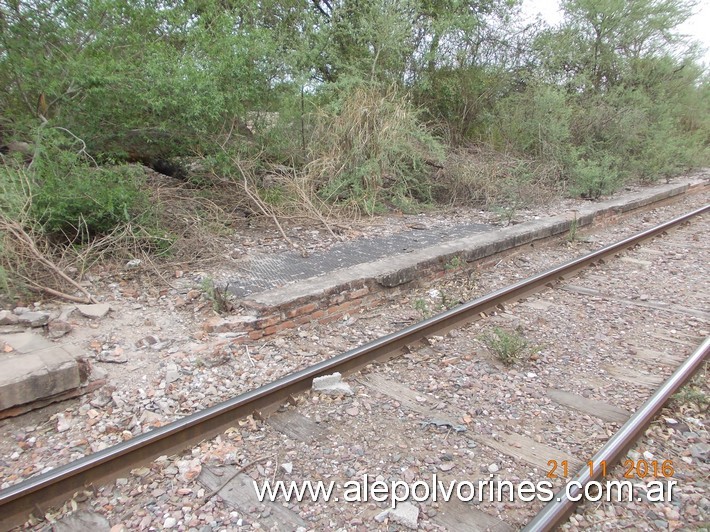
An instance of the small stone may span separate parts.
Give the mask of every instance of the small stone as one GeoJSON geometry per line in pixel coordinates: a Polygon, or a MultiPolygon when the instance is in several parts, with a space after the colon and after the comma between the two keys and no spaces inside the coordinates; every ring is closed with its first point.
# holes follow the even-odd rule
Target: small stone
{"type": "Polygon", "coordinates": [[[101,362],[112,363],[117,363],[122,364],[128,362],[128,358],[122,349],[118,348],[112,351],[105,350],[100,352],[97,356],[97,361],[101,362]]]}
{"type": "Polygon", "coordinates": [[[637,451],[629,451],[627,454],[628,458],[634,461],[635,462],[639,461],[641,459],[641,455],[642,454],[637,451]]]}
{"type": "Polygon", "coordinates": [[[68,322],[61,320],[57,319],[49,322],[48,327],[48,337],[55,339],[60,338],[68,333],[72,330],[72,326],[68,322]]]}
{"type": "Polygon", "coordinates": [[[91,370],[90,381],[104,380],[108,377],[108,373],[104,369],[97,366],[91,365],[91,370]]]}
{"type": "Polygon", "coordinates": [[[288,474],[291,474],[293,470],[293,464],[289,462],[281,464],[281,468],[288,474]]]}
{"type": "Polygon", "coordinates": [[[13,313],[9,311],[5,310],[0,310],[0,325],[15,325],[19,323],[19,318],[13,313]]]}
{"type": "Polygon", "coordinates": [[[418,526],[419,508],[411,503],[407,502],[399,503],[396,508],[389,511],[389,517],[395,522],[408,528],[416,530],[418,526]]]}
{"type": "Polygon", "coordinates": [[[390,509],[387,509],[374,516],[374,520],[380,523],[384,522],[385,520],[388,516],[390,512],[390,509]]]}
{"type": "Polygon", "coordinates": [[[71,428],[71,418],[67,418],[65,415],[61,413],[57,415],[57,432],[65,432],[71,428]]]}
{"type": "Polygon", "coordinates": [[[359,413],[359,409],[356,407],[353,407],[346,409],[346,413],[351,416],[357,416],[359,413]]]}
{"type": "Polygon", "coordinates": [[[186,296],[188,300],[194,300],[200,297],[201,293],[199,290],[192,289],[187,292],[186,296]]]}
{"type": "Polygon", "coordinates": [[[154,412],[148,410],[144,410],[139,419],[140,424],[148,424],[150,425],[162,422],[162,416],[154,412]]]}
{"type": "Polygon", "coordinates": [[[643,456],[647,461],[649,461],[653,460],[654,456],[650,451],[644,451],[643,456]]]}
{"type": "Polygon", "coordinates": [[[439,466],[440,470],[445,471],[449,471],[454,468],[454,464],[450,462],[448,462],[443,464],[442,464],[439,466]]]}
{"type": "Polygon", "coordinates": [[[92,319],[99,319],[104,317],[111,309],[109,303],[99,303],[101,304],[81,305],[77,305],[78,311],[85,317],[92,319]]]}
{"type": "Polygon", "coordinates": [[[499,467],[497,464],[493,463],[494,464],[490,464],[487,469],[489,473],[494,474],[498,472],[499,471],[499,467]]]}
{"type": "Polygon", "coordinates": [[[706,443],[698,443],[690,445],[689,449],[692,457],[707,463],[710,458],[710,446],[706,443]]]}
{"type": "Polygon", "coordinates": [[[177,522],[177,520],[173,517],[167,517],[164,522],[163,527],[167,529],[170,529],[176,526],[177,522]]]}
{"type": "Polygon", "coordinates": [[[176,462],[181,479],[187,482],[191,481],[198,477],[202,470],[202,466],[199,457],[192,460],[185,460],[176,462]]]}
{"type": "Polygon", "coordinates": [[[160,338],[154,335],[148,335],[143,338],[136,343],[137,347],[146,347],[151,346],[160,342],[160,338]]]}
{"type": "Polygon", "coordinates": [[[125,266],[126,269],[135,269],[141,266],[143,260],[139,259],[131,259],[133,260],[128,261],[125,266]]]}
{"type": "Polygon", "coordinates": [[[664,418],[666,424],[670,425],[674,425],[678,424],[678,421],[676,419],[668,417],[664,418]]]}

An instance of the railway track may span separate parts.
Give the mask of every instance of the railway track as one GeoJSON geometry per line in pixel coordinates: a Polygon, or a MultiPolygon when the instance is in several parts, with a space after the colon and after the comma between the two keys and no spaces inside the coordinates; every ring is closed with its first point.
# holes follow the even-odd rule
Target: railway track
{"type": "MultiPolygon", "coordinates": [[[[0,492],[0,530],[22,524],[30,513],[42,511],[52,504],[61,504],[88,486],[98,485],[157,457],[176,453],[225,431],[249,415],[265,418],[277,439],[285,434],[299,444],[294,448],[306,453],[316,440],[330,437],[312,420],[333,414],[311,411],[330,404],[328,398],[311,405],[301,395],[310,389],[314,378],[338,372],[349,373],[366,369],[356,378],[358,403],[345,416],[352,441],[388,430],[388,426],[399,419],[390,412],[379,412],[370,396],[395,402],[397,412],[406,411],[410,424],[401,428],[405,437],[396,444],[405,455],[409,445],[423,434],[460,440],[455,453],[444,451],[429,465],[426,460],[405,469],[414,477],[431,469],[451,478],[455,470],[463,477],[500,478],[501,454],[533,470],[511,468],[519,479],[548,476],[551,461],[559,465],[566,462],[567,475],[559,475],[554,484],[558,488],[590,460],[593,474],[601,471],[601,460],[609,464],[619,459],[664,402],[704,360],[710,345],[706,341],[659,392],[649,393],[660,377],[656,374],[606,367],[586,384],[592,387],[611,376],[616,377],[639,395],[649,396],[649,406],[629,419],[621,432],[626,438],[609,444],[595,456],[600,442],[594,439],[578,445],[563,442],[560,429],[554,434],[524,430],[518,419],[504,423],[501,432],[475,423],[476,416],[491,416],[487,408],[470,409],[461,405],[478,399],[465,393],[465,385],[474,376],[471,357],[446,355],[463,348],[444,341],[444,333],[478,318],[497,313],[506,325],[507,308],[515,301],[546,288],[564,288],[555,292],[577,300],[611,297],[591,287],[567,283],[569,278],[584,269],[596,265],[595,272],[610,258],[710,210],[708,205],[671,221],[460,306],[392,334],[285,377],[253,391],[6,489],[0,492]],[[462,375],[450,401],[435,402],[437,387],[424,389],[401,374],[398,366],[439,368],[443,380],[462,375]],[[470,454],[491,461],[486,471],[475,471],[454,464],[470,454]],[[373,370],[372,362],[384,361],[404,352],[404,356],[373,370]],[[360,423],[360,412],[375,411],[375,420],[360,423]],[[287,403],[298,403],[300,407],[279,412],[287,403]]],[[[512,508],[513,517],[503,521],[482,510],[460,505],[438,512],[428,507],[430,518],[440,526],[451,527],[470,522],[483,529],[517,527],[529,521],[531,504],[512,508]]],[[[550,394],[557,408],[566,408],[566,416],[601,416],[602,424],[595,425],[607,438],[606,432],[629,417],[629,409],[571,393],[555,389],[550,394]]],[[[245,505],[238,486],[247,482],[246,470],[231,478],[235,472],[204,469],[201,479],[212,491],[245,505]]],[[[529,525],[535,529],[546,529],[562,521],[574,507],[564,497],[543,509],[529,525]]],[[[701,296],[699,308],[673,308],[649,301],[628,301],[630,307],[684,313],[706,322],[708,318],[701,296]]],[[[271,511],[297,528],[304,521],[292,511],[285,514],[275,505],[271,511]]],[[[554,425],[554,421],[536,415],[531,424],[554,425]]],[[[550,303],[543,300],[528,310],[539,313],[550,303]]],[[[531,386],[521,395],[545,393],[531,386]]],[[[588,364],[607,364],[610,360],[604,359],[588,364]]],[[[517,390],[511,390],[511,399],[518,399],[517,390]]],[[[491,385],[502,384],[489,375],[491,385]]],[[[645,347],[644,357],[654,356],[645,347]]],[[[466,343],[466,336],[458,335],[460,341],[466,343]]],[[[521,379],[540,380],[526,375],[521,379]]],[[[442,450],[436,445],[427,451],[442,450]]],[[[393,454],[382,447],[384,455],[393,454]]],[[[579,476],[580,483],[590,480],[579,476]]],[[[314,479],[323,473],[314,471],[314,479]]]]}

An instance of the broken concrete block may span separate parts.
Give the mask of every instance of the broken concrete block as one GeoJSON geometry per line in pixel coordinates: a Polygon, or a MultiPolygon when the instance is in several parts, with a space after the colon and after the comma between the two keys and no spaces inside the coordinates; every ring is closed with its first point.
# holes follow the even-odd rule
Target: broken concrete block
{"type": "Polygon", "coordinates": [[[81,305],[77,305],[76,307],[82,315],[88,318],[93,319],[99,319],[104,317],[110,310],[110,305],[107,303],[99,303],[101,304],[81,305]]]}
{"type": "Polygon", "coordinates": [[[17,316],[20,325],[26,325],[32,327],[41,327],[47,324],[49,320],[50,314],[45,312],[28,311],[30,312],[24,312],[17,316]]]}
{"type": "Polygon", "coordinates": [[[18,316],[12,312],[7,310],[0,310],[0,325],[14,325],[18,324],[19,320],[18,316]]]}
{"type": "Polygon", "coordinates": [[[72,329],[71,324],[66,321],[61,320],[57,319],[49,322],[48,327],[48,336],[51,338],[56,339],[61,337],[69,333],[72,329]]]}
{"type": "Polygon", "coordinates": [[[314,378],[312,384],[312,390],[328,394],[339,394],[352,395],[353,391],[349,385],[341,380],[342,376],[338,371],[332,374],[314,378]]]}
{"type": "Polygon", "coordinates": [[[391,520],[408,528],[416,530],[418,527],[419,508],[411,503],[407,502],[403,502],[398,504],[396,508],[389,511],[389,517],[391,520]]]}
{"type": "Polygon", "coordinates": [[[80,377],[78,363],[68,352],[43,338],[29,333],[12,335],[4,335],[0,337],[0,342],[12,347],[13,351],[9,353],[0,353],[0,411],[28,403],[80,387],[80,377]]]}

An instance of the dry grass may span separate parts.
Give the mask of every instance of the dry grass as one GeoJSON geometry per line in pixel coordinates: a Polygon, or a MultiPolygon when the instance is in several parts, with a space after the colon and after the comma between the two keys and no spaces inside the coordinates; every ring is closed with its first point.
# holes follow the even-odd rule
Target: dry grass
{"type": "Polygon", "coordinates": [[[493,206],[512,203],[521,206],[545,203],[557,194],[556,183],[560,182],[561,169],[555,165],[509,155],[484,146],[475,145],[453,151],[448,156],[443,168],[436,177],[437,189],[436,197],[439,201],[453,205],[478,205],[488,208],[493,206]]]}
{"type": "MultiPolygon", "coordinates": [[[[76,302],[92,302],[93,297],[82,283],[86,273],[95,265],[105,263],[116,265],[138,257],[145,266],[143,270],[166,283],[169,275],[177,267],[198,267],[222,259],[228,232],[227,225],[231,217],[225,209],[201,193],[174,179],[151,179],[150,202],[157,207],[155,217],[156,228],[129,223],[118,226],[110,233],[90,239],[80,220],[73,242],[57,244],[34,223],[30,214],[32,203],[32,187],[29,181],[14,190],[16,207],[12,215],[0,214],[0,280],[6,296],[28,290],[76,302]],[[169,233],[156,227],[167,228],[169,233]]],[[[233,190],[223,195],[233,199],[233,190]]]]}
{"type": "Polygon", "coordinates": [[[319,111],[314,120],[315,127],[308,146],[308,163],[305,167],[301,188],[318,193],[326,203],[350,206],[354,210],[371,216],[380,202],[399,196],[427,201],[431,168],[427,166],[427,161],[438,159],[438,145],[420,121],[416,110],[407,99],[393,88],[384,92],[370,87],[357,87],[342,98],[337,109],[332,111],[319,111]]]}

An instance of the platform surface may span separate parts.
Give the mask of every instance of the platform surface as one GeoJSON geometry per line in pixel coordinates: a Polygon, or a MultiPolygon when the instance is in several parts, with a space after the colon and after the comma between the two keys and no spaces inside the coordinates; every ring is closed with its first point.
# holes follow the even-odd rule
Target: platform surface
{"type": "Polygon", "coordinates": [[[572,226],[583,227],[605,216],[614,216],[686,193],[691,186],[702,189],[708,186],[708,181],[696,176],[678,180],[674,183],[649,187],[638,191],[625,193],[607,200],[584,203],[579,209],[506,227],[468,223],[450,226],[413,229],[383,237],[367,237],[337,244],[326,250],[317,252],[305,257],[296,251],[262,254],[257,253],[246,258],[229,280],[228,290],[249,306],[272,307],[310,298],[335,290],[375,282],[386,287],[397,286],[415,278],[419,272],[437,262],[444,264],[456,257],[471,262],[517,246],[568,232],[572,226]]]}

